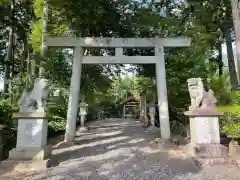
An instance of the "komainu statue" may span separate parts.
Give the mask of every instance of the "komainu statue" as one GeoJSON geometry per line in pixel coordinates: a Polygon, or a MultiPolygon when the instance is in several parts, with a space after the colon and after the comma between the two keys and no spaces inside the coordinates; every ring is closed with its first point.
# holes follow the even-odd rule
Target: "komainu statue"
{"type": "Polygon", "coordinates": [[[37,78],[34,83],[34,85],[31,91],[27,92],[29,91],[24,90],[22,95],[19,101],[20,107],[20,112],[44,112],[45,104],[46,100],[48,96],[49,89],[48,88],[48,80],[46,79],[37,78]]]}
{"type": "Polygon", "coordinates": [[[215,98],[214,93],[210,88],[209,91],[206,92],[204,88],[204,86],[201,78],[191,78],[187,80],[189,93],[190,94],[191,102],[191,106],[189,107],[189,111],[192,111],[198,108],[204,108],[208,107],[212,108],[216,108],[217,99],[215,98]]]}

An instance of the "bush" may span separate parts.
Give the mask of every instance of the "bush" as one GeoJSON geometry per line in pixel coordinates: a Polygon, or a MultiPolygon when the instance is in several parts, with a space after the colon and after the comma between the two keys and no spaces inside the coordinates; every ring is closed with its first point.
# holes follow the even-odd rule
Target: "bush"
{"type": "Polygon", "coordinates": [[[59,134],[59,132],[65,131],[66,125],[67,107],[67,101],[68,95],[65,89],[57,88],[60,90],[58,96],[53,96],[53,93],[55,89],[50,89],[49,97],[47,107],[47,113],[49,117],[49,132],[49,136],[54,136],[54,134],[59,134]]]}
{"type": "Polygon", "coordinates": [[[212,77],[211,86],[212,90],[213,90],[218,101],[218,104],[221,105],[225,106],[228,105],[240,105],[240,92],[236,91],[232,91],[231,88],[230,81],[229,83],[229,78],[228,74],[224,74],[220,77],[216,76],[212,77]]]}
{"type": "Polygon", "coordinates": [[[222,129],[223,132],[230,136],[240,137],[240,122],[235,122],[237,123],[233,123],[225,125],[222,129]]]}
{"type": "Polygon", "coordinates": [[[240,124],[240,106],[221,106],[216,108],[218,109],[218,110],[225,113],[224,114],[223,116],[220,116],[219,121],[221,131],[227,134],[228,135],[235,136],[239,136],[240,124]]]}
{"type": "Polygon", "coordinates": [[[66,126],[66,119],[58,116],[53,116],[53,117],[49,119],[49,123],[48,124],[51,129],[56,132],[65,130],[66,126]]]}
{"type": "Polygon", "coordinates": [[[0,124],[6,124],[8,125],[12,124],[12,113],[17,112],[18,112],[19,108],[18,106],[10,103],[10,100],[0,100],[0,124]]]}
{"type": "Polygon", "coordinates": [[[3,132],[3,149],[2,156],[3,160],[8,158],[8,151],[15,147],[16,145],[17,134],[16,130],[11,129],[13,125],[12,117],[12,113],[20,111],[18,105],[11,103],[10,99],[5,99],[7,100],[0,100],[0,124],[8,125],[7,126],[3,132]]]}

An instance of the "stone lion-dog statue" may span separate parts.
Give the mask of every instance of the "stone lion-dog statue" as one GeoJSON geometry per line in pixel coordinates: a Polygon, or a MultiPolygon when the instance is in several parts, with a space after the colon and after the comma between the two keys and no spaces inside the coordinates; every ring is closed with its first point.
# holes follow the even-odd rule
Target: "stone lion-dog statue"
{"type": "Polygon", "coordinates": [[[48,81],[47,79],[38,78],[34,81],[34,85],[31,91],[24,90],[22,95],[19,101],[20,107],[20,112],[24,112],[39,111],[44,111],[46,99],[47,99],[49,90],[48,81]]]}
{"type": "Polygon", "coordinates": [[[207,91],[205,91],[203,83],[201,78],[191,78],[187,80],[188,85],[188,89],[191,100],[191,105],[189,108],[190,111],[199,108],[213,107],[214,109],[216,106],[217,100],[214,95],[214,92],[210,89],[207,91]]]}

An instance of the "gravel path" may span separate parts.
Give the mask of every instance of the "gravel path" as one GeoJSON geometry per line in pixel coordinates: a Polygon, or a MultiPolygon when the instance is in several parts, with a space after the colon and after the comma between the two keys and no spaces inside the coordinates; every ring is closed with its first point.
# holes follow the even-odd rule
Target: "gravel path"
{"type": "Polygon", "coordinates": [[[138,122],[130,121],[106,120],[108,121],[99,121],[92,123],[88,134],[77,138],[75,145],[61,146],[55,149],[53,157],[57,159],[59,163],[59,165],[42,172],[37,172],[26,174],[7,174],[7,173],[0,175],[0,179],[9,180],[14,179],[45,180],[236,180],[240,179],[240,171],[234,167],[230,165],[202,168],[194,166],[189,159],[179,153],[177,157],[162,151],[151,149],[148,143],[160,135],[159,134],[158,129],[143,129],[138,122]]]}

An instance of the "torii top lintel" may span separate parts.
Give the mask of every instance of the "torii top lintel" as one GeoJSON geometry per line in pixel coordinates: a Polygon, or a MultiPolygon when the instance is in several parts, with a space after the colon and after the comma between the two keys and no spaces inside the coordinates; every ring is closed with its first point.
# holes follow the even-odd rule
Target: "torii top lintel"
{"type": "Polygon", "coordinates": [[[185,37],[163,38],[110,38],[100,38],[86,37],[82,38],[78,37],[49,37],[46,42],[46,46],[70,47],[74,47],[78,46],[85,47],[99,47],[120,48],[147,47],[187,47],[191,45],[191,38],[185,37]]]}

